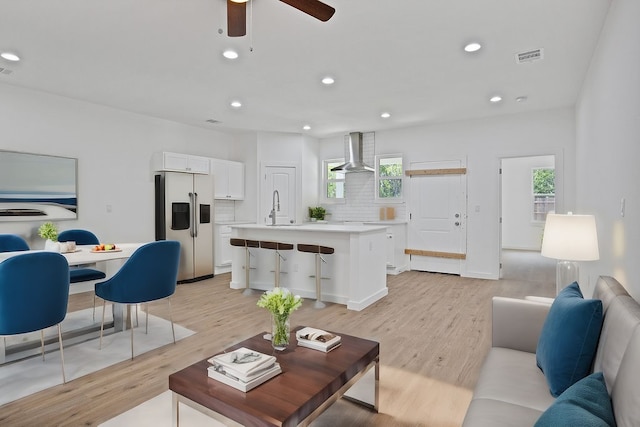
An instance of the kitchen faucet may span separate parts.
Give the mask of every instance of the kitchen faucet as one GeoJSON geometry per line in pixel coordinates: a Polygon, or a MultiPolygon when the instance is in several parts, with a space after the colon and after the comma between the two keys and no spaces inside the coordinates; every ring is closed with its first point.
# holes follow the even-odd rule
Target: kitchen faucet
{"type": "Polygon", "coordinates": [[[271,218],[271,225],[276,225],[276,208],[278,212],[279,210],[280,212],[280,206],[279,193],[277,189],[273,191],[272,202],[272,209],[269,215],[269,218],[271,218]],[[276,198],[277,200],[277,205],[276,202],[276,198]]]}

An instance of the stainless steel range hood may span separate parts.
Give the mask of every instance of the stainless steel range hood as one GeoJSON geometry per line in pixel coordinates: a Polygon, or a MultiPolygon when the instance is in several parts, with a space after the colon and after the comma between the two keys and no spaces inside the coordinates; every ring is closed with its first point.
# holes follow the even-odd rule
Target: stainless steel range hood
{"type": "Polygon", "coordinates": [[[353,132],[349,134],[349,140],[347,144],[349,155],[347,162],[331,169],[331,171],[352,172],[375,172],[374,168],[366,165],[362,159],[363,157],[363,134],[360,132],[353,132]]]}

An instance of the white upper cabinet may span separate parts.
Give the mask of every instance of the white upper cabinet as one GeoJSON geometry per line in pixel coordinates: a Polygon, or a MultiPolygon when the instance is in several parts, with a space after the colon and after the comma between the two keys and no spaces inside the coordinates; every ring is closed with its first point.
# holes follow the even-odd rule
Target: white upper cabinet
{"type": "Polygon", "coordinates": [[[215,199],[234,200],[243,200],[245,192],[244,187],[244,163],[218,159],[211,159],[211,172],[214,176],[214,195],[215,199]]]}
{"type": "Polygon", "coordinates": [[[205,157],[184,154],[167,152],[161,152],[159,153],[155,153],[153,161],[154,165],[154,170],[159,171],[173,171],[200,174],[210,174],[210,162],[209,158],[205,157]]]}

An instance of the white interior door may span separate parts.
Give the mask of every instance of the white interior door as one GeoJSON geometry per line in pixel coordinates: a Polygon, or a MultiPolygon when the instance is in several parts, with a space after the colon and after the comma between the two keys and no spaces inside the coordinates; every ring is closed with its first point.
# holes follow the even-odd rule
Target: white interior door
{"type": "Polygon", "coordinates": [[[271,224],[272,220],[269,215],[275,204],[276,214],[276,224],[285,224],[294,223],[296,219],[296,167],[292,166],[265,166],[264,170],[263,179],[261,203],[261,210],[260,214],[264,219],[264,224],[271,224]]]}
{"type": "Polygon", "coordinates": [[[427,170],[435,174],[413,175],[410,179],[410,195],[409,204],[410,214],[407,246],[411,251],[411,269],[414,270],[460,274],[466,251],[466,174],[439,173],[438,170],[463,168],[462,161],[411,163],[411,170],[427,170]]]}

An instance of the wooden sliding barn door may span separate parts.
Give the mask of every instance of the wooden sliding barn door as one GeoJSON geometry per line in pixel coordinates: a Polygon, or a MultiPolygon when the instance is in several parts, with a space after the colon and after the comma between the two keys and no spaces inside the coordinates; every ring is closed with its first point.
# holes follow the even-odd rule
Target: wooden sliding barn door
{"type": "Polygon", "coordinates": [[[462,263],[466,257],[466,169],[461,161],[442,161],[440,162],[430,162],[412,163],[406,173],[410,181],[408,238],[405,253],[411,255],[410,270],[415,270],[456,274],[461,275],[462,263]]]}

